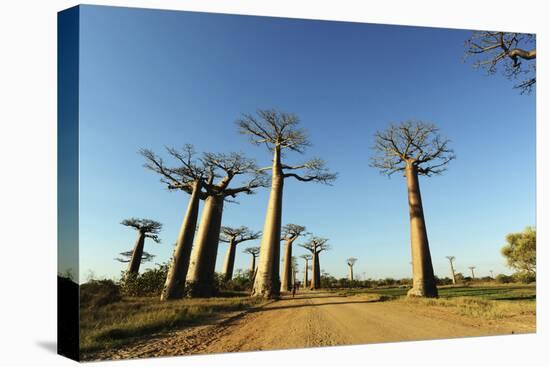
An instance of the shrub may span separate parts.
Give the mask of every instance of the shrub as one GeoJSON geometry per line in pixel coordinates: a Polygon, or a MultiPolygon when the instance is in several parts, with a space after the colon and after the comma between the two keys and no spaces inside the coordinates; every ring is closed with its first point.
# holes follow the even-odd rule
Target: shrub
{"type": "Polygon", "coordinates": [[[114,281],[107,279],[102,280],[90,280],[89,282],[85,283],[80,286],[80,299],[81,307],[90,308],[97,308],[119,301],[121,297],[120,287],[114,281]]]}
{"type": "Polygon", "coordinates": [[[166,280],[168,270],[168,266],[167,262],[162,264],[157,264],[157,267],[147,270],[140,274],[123,274],[121,279],[122,291],[124,295],[131,296],[160,296],[166,280]]]}
{"type": "Polygon", "coordinates": [[[503,274],[499,274],[495,277],[495,281],[498,283],[505,284],[513,282],[513,280],[514,280],[512,276],[508,276],[503,274]]]}
{"type": "Polygon", "coordinates": [[[531,283],[536,281],[536,276],[534,273],[524,272],[518,272],[514,274],[513,273],[512,277],[516,282],[527,283],[531,283]]]}

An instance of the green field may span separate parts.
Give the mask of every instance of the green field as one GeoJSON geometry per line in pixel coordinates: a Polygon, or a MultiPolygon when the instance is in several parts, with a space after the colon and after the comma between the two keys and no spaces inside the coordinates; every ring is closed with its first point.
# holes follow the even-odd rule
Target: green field
{"type": "MultiPolygon", "coordinates": [[[[474,297],[489,300],[518,301],[536,301],[536,287],[533,285],[493,285],[489,286],[483,285],[478,286],[447,286],[438,288],[439,297],[445,299],[457,297],[474,297]]],[[[408,288],[374,288],[372,289],[353,289],[349,292],[356,293],[371,293],[394,297],[405,296],[407,292],[408,288]]]]}

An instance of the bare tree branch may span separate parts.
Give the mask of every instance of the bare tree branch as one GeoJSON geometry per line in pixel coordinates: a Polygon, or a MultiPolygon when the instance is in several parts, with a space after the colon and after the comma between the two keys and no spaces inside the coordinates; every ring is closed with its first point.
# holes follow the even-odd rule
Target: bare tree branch
{"type": "Polygon", "coordinates": [[[530,62],[536,59],[536,36],[533,34],[528,34],[503,32],[475,31],[465,43],[465,59],[470,58],[474,58],[473,67],[485,69],[489,74],[493,74],[497,72],[500,64],[502,67],[502,72],[507,78],[516,80],[521,76],[525,78],[514,86],[523,93],[530,93],[536,82],[536,62],[530,62]]]}
{"type": "Polygon", "coordinates": [[[416,165],[420,175],[430,176],[434,174],[440,174],[445,171],[447,164],[452,160],[456,158],[453,150],[448,147],[451,140],[442,137],[439,133],[438,129],[435,125],[418,121],[408,121],[398,125],[392,125],[384,131],[375,133],[375,144],[373,148],[377,154],[370,158],[370,166],[377,168],[384,174],[390,176],[394,173],[404,171],[407,164],[412,164],[416,165]]]}
{"type": "Polygon", "coordinates": [[[220,234],[220,241],[222,242],[238,244],[246,241],[253,240],[257,239],[261,237],[261,231],[251,231],[248,227],[244,226],[234,228],[225,226],[222,226],[220,234]]]}

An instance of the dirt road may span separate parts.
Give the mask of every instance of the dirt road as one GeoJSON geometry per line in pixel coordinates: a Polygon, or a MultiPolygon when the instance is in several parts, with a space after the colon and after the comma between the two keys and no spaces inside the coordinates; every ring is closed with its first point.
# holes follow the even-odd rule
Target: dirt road
{"type": "Polygon", "coordinates": [[[350,296],[326,293],[307,292],[297,295],[294,299],[287,297],[243,314],[236,315],[220,323],[192,328],[163,335],[97,356],[94,358],[130,358],[205,353],[214,353],[327,346],[444,338],[506,334],[534,331],[527,327],[522,327],[506,321],[493,322],[460,316],[436,307],[422,307],[404,302],[382,301],[373,295],[350,296]]]}

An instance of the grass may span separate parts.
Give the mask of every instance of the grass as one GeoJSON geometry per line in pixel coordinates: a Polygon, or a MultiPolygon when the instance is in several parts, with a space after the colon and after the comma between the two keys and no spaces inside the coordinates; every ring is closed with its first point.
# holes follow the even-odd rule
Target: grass
{"type": "Polygon", "coordinates": [[[375,294],[411,304],[442,307],[460,315],[491,320],[496,320],[520,316],[536,316],[536,289],[535,285],[511,284],[502,285],[494,284],[481,284],[468,286],[446,286],[438,288],[439,299],[413,298],[405,297],[408,289],[400,288],[351,289],[344,292],[348,295],[363,293],[375,294]]]}
{"type": "Polygon", "coordinates": [[[156,297],[126,297],[119,301],[100,307],[83,307],[80,314],[81,328],[81,352],[88,353],[125,344],[146,335],[190,326],[216,319],[229,312],[245,310],[264,301],[259,299],[246,297],[232,293],[230,297],[222,298],[194,299],[185,299],[167,302],[162,302],[156,297]]]}

